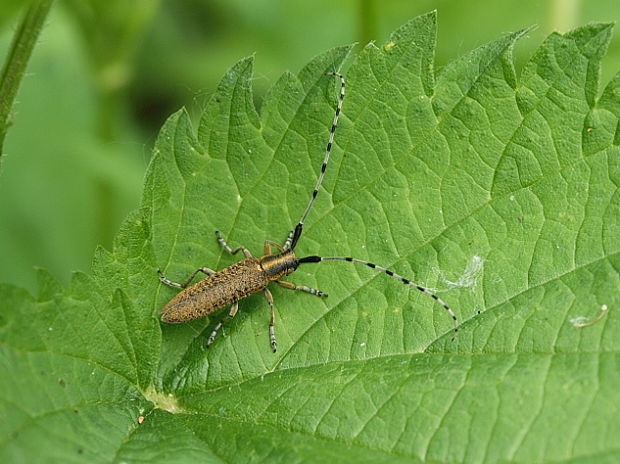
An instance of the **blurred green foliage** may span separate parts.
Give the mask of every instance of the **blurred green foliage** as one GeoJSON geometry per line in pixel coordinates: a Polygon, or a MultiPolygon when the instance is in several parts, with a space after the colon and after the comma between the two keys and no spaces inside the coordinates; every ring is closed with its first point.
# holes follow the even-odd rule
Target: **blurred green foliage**
{"type": "MultiPolygon", "coordinates": [[[[620,17],[620,4],[614,0],[591,2],[573,0],[429,1],[394,0],[387,2],[364,0],[330,1],[238,0],[135,1],[59,0],[55,5],[29,67],[15,106],[14,125],[7,135],[0,179],[0,280],[34,288],[33,265],[47,268],[66,284],[71,270],[87,270],[96,244],[109,247],[122,218],[138,205],[143,175],[157,131],[167,115],[185,104],[194,116],[200,103],[209,98],[224,71],[241,57],[256,53],[255,92],[257,101],[285,69],[296,70],[321,50],[351,42],[384,41],[389,31],[413,17],[433,9],[438,9],[439,31],[436,69],[476,46],[502,35],[531,25],[539,25],[516,49],[517,64],[524,61],[545,35],[556,29],[562,32],[590,21],[614,21],[620,17]]],[[[23,1],[5,0],[0,5],[0,56],[4,59],[23,1]]],[[[603,85],[620,69],[620,34],[616,34],[604,59],[603,85]]]]}

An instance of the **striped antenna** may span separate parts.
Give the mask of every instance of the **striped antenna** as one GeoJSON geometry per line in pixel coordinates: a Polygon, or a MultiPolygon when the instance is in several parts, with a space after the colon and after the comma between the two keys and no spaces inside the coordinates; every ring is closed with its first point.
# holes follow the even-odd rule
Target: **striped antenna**
{"type": "Polygon", "coordinates": [[[341,84],[338,103],[333,120],[327,145],[324,159],[321,167],[321,171],[310,199],[304,212],[294,231],[288,237],[284,245],[284,249],[294,249],[301,235],[304,222],[312,208],[320,187],[322,183],[330,157],[336,129],[343,104],[345,95],[345,80],[342,74],[335,72],[331,72],[326,74],[339,77],[341,84]]]}
{"type": "Polygon", "coordinates": [[[414,282],[399,275],[390,270],[370,262],[349,257],[329,257],[309,256],[299,260],[299,263],[315,263],[323,261],[343,261],[361,264],[380,271],[399,280],[403,283],[411,286],[423,293],[431,297],[444,308],[452,319],[454,324],[454,332],[456,336],[458,329],[458,324],[456,315],[450,307],[439,297],[428,289],[419,285],[414,282]]]}

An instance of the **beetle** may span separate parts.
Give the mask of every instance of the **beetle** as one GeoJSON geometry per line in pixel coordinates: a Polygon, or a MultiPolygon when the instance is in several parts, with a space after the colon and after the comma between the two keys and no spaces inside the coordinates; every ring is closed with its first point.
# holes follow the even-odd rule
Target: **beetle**
{"type": "Polygon", "coordinates": [[[338,256],[330,257],[309,256],[302,258],[296,256],[294,250],[302,234],[305,221],[313,206],[327,169],[339,118],[344,101],[346,85],[343,75],[334,71],[326,74],[337,77],[340,81],[340,92],[320,173],[310,199],[300,220],[288,236],[283,246],[270,240],[264,241],[264,256],[255,258],[248,249],[242,246],[232,249],[220,233],[216,231],[217,242],[232,255],[242,252],[245,258],[218,272],[205,267],[199,268],[182,283],[177,283],[167,279],[159,269],[159,278],[162,283],[183,290],[170,300],[161,310],[161,321],[168,323],[182,323],[203,317],[230,305],[229,313],[214,327],[207,341],[207,347],[213,343],[221,326],[237,314],[240,300],[250,295],[262,291],[270,307],[271,315],[269,326],[269,336],[271,348],[276,352],[277,346],[275,331],[275,313],[272,294],[268,288],[269,284],[273,282],[287,289],[303,291],[321,297],[328,297],[325,292],[303,285],[297,285],[280,279],[294,273],[300,264],[328,261],[345,261],[364,265],[397,279],[430,296],[445,309],[453,321],[455,334],[458,329],[457,317],[451,308],[440,298],[428,289],[385,268],[370,262],[355,258],[338,256]],[[206,277],[190,286],[197,273],[205,273],[206,277]],[[275,254],[273,248],[278,249],[275,254]]]}

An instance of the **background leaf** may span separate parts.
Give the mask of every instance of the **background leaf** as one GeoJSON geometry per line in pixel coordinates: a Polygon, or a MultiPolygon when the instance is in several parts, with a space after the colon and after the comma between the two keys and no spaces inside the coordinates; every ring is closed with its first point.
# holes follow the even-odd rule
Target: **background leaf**
{"type": "Polygon", "coordinates": [[[195,132],[184,110],[172,116],[161,131],[146,180],[142,208],[126,220],[111,251],[97,250],[92,275],[76,274],[67,290],[41,270],[37,298],[13,286],[1,286],[0,458],[26,462],[45,452],[50,460],[129,461],[395,461],[611,462],[617,459],[618,375],[619,202],[618,121],[620,114],[618,76],[600,92],[600,62],[611,36],[610,24],[596,24],[547,38],[517,77],[512,62],[512,48],[521,31],[474,50],[436,74],[434,70],[435,14],[417,17],[395,32],[384,46],[366,45],[346,70],[348,94],[325,184],[297,250],[299,254],[351,255],[385,265],[437,291],[456,310],[462,326],[453,341],[450,318],[432,299],[387,277],[344,262],[302,266],[289,280],[319,288],[331,294],[326,300],[275,288],[279,352],[270,352],[267,333],[268,309],[260,294],[241,301],[239,315],[224,327],[212,349],[204,349],[205,340],[218,317],[175,326],[160,325],[157,312],[176,292],[157,283],[155,270],[160,267],[172,280],[181,280],[201,265],[219,269],[235,261],[218,247],[212,232],[220,229],[231,244],[245,244],[257,255],[264,239],[283,240],[300,216],[318,173],[337,95],[337,83],[324,73],[340,69],[350,50],[344,46],[319,55],[296,75],[285,74],[274,84],[258,113],[252,100],[252,59],[241,60],[225,75],[195,132]],[[610,313],[593,327],[573,328],[570,318],[595,316],[604,303],[610,313]]]}

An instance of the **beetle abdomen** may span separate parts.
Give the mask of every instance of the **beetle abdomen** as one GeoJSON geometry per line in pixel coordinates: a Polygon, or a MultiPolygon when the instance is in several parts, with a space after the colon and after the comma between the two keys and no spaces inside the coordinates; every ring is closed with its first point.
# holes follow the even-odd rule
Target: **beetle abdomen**
{"type": "Polygon", "coordinates": [[[270,281],[260,266],[257,258],[247,258],[211,275],[187,288],[178,294],[166,304],[162,310],[161,320],[168,323],[178,323],[185,322],[202,317],[242,299],[267,287],[270,281]]]}

